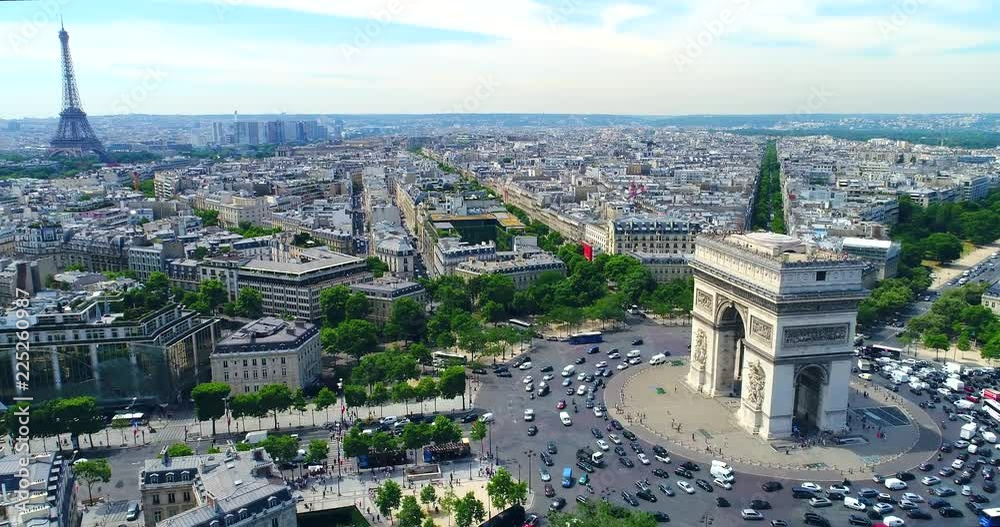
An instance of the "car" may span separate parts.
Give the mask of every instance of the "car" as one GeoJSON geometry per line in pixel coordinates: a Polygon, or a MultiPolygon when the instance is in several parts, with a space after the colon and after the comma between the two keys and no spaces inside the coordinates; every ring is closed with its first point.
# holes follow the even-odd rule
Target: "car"
{"type": "Polygon", "coordinates": [[[809,500],[809,505],[815,508],[827,507],[832,506],[832,502],[830,499],[822,497],[815,497],[809,500]]]}
{"type": "Polygon", "coordinates": [[[549,381],[553,379],[554,379],[554,374],[553,376],[550,372],[549,374],[545,374],[542,378],[543,381],[549,381]]]}
{"type": "Polygon", "coordinates": [[[872,478],[871,478],[873,482],[877,483],[881,483],[884,481],[885,477],[884,475],[878,474],[873,474],[872,478]]]}
{"type": "Polygon", "coordinates": [[[902,527],[906,524],[901,518],[894,516],[887,516],[882,519],[882,523],[888,527],[902,527]]]}
{"type": "Polygon", "coordinates": [[[927,520],[932,519],[932,515],[928,512],[918,508],[906,511],[907,516],[912,519],[918,519],[927,520]]]}
{"type": "Polygon", "coordinates": [[[464,415],[460,418],[460,422],[463,423],[472,423],[476,421],[479,417],[477,414],[473,413],[469,413],[464,415]]]}
{"type": "Polygon", "coordinates": [[[631,358],[626,361],[629,365],[637,365],[642,363],[642,362],[641,358],[637,357],[633,357],[635,358],[631,358]]]}
{"type": "Polygon", "coordinates": [[[944,477],[949,477],[955,474],[955,470],[950,467],[946,467],[939,470],[938,475],[944,477]]]}
{"type": "Polygon", "coordinates": [[[770,525],[772,527],[788,527],[788,523],[786,521],[778,519],[774,519],[776,520],[771,520],[770,525]]]}
{"type": "Polygon", "coordinates": [[[565,400],[559,400],[556,405],[557,409],[560,410],[564,409],[568,406],[565,400]]]}
{"type": "Polygon", "coordinates": [[[890,490],[894,491],[903,490],[907,488],[907,484],[904,482],[895,478],[888,478],[884,483],[885,487],[890,490]]]}
{"type": "Polygon", "coordinates": [[[622,444],[622,440],[621,439],[618,435],[613,433],[608,433],[607,437],[610,441],[616,445],[620,445],[622,444]]]}
{"type": "Polygon", "coordinates": [[[594,466],[589,463],[585,461],[576,461],[576,465],[581,470],[589,474],[594,474],[594,466]]]}
{"type": "Polygon", "coordinates": [[[661,523],[670,521],[670,517],[666,513],[658,511],[656,511],[651,514],[656,521],[661,523]]]}
{"type": "Polygon", "coordinates": [[[546,497],[550,497],[550,498],[555,496],[555,491],[553,487],[550,483],[546,483],[544,486],[544,494],[546,497]]]}
{"type": "Polygon", "coordinates": [[[586,358],[581,356],[576,359],[575,359],[574,363],[577,365],[583,364],[586,362],[586,358]]]}
{"type": "Polygon", "coordinates": [[[703,479],[699,478],[695,480],[696,485],[704,491],[707,492],[713,492],[714,490],[710,483],[703,479]]]}
{"type": "Polygon", "coordinates": [[[956,459],[952,462],[951,467],[956,470],[960,470],[964,467],[965,461],[959,458],[960,459],[956,459]]]}
{"type": "Polygon", "coordinates": [[[126,521],[134,521],[138,519],[140,513],[141,507],[139,502],[130,502],[127,510],[126,521]]]}
{"type": "Polygon", "coordinates": [[[696,463],[692,461],[687,461],[679,465],[683,468],[692,471],[700,471],[700,466],[696,463]]]}
{"type": "Polygon", "coordinates": [[[591,427],[591,432],[594,438],[597,439],[601,439],[603,438],[603,434],[598,428],[594,427],[592,429],[591,427]]]}
{"type": "Polygon", "coordinates": [[[978,504],[974,502],[970,501],[969,501],[965,503],[966,508],[968,508],[973,514],[978,515],[982,509],[982,507],[978,504]]]}
{"type": "Polygon", "coordinates": [[[848,521],[849,525],[854,525],[864,527],[868,527],[872,526],[872,521],[862,516],[851,514],[848,521]]]}
{"type": "Polygon", "coordinates": [[[549,365],[548,365],[541,368],[540,371],[544,373],[547,372],[551,372],[554,370],[553,366],[549,365]]]}
{"type": "Polygon", "coordinates": [[[644,343],[643,339],[639,338],[632,341],[631,345],[634,346],[640,346],[644,344],[644,343]]]}
{"type": "Polygon", "coordinates": [[[624,456],[619,458],[619,462],[624,466],[630,468],[634,467],[634,463],[627,457],[624,457],[624,456]]]}
{"type": "Polygon", "coordinates": [[[523,412],[523,417],[524,421],[533,421],[535,417],[535,413],[533,409],[529,408],[525,408],[523,412]]]}
{"type": "Polygon", "coordinates": [[[806,512],[803,519],[804,523],[808,525],[816,525],[822,527],[830,527],[830,522],[826,518],[815,513],[810,512],[806,512]]]}
{"type": "Polygon", "coordinates": [[[535,425],[530,425],[527,430],[527,434],[530,436],[535,436],[538,432],[538,427],[535,425]]]}
{"type": "Polygon", "coordinates": [[[988,480],[983,483],[982,487],[983,491],[988,493],[992,493],[996,492],[996,485],[992,480],[988,480]]]}
{"type": "Polygon", "coordinates": [[[549,441],[545,446],[545,451],[549,453],[550,454],[554,455],[560,451],[556,448],[556,444],[551,441],[549,441]]]}
{"type": "Polygon", "coordinates": [[[539,473],[540,471],[540,479],[544,482],[552,481],[551,480],[551,475],[549,471],[546,467],[541,467],[539,473]]]}
{"type": "Polygon", "coordinates": [[[878,493],[875,489],[867,488],[861,488],[857,493],[860,497],[867,498],[873,498],[877,497],[878,493]]]}
{"type": "Polygon", "coordinates": [[[609,423],[612,427],[613,428],[618,431],[622,431],[623,429],[623,425],[618,420],[614,419],[612,419],[609,423]]]}
{"type": "Polygon", "coordinates": [[[899,479],[905,482],[913,481],[916,477],[915,475],[909,472],[902,471],[895,474],[895,478],[899,479]]]}
{"type": "Polygon", "coordinates": [[[940,516],[948,518],[952,518],[963,517],[964,513],[960,510],[949,506],[945,507],[942,507],[937,510],[940,516]]]}
{"type": "Polygon", "coordinates": [[[616,368],[617,369],[621,371],[627,369],[629,366],[627,362],[623,362],[619,364],[618,364],[616,368]]]}
{"type": "Polygon", "coordinates": [[[828,488],[828,492],[832,492],[839,493],[845,495],[850,494],[850,487],[842,485],[830,485],[828,488]]]}
{"type": "Polygon", "coordinates": [[[921,479],[921,483],[927,486],[931,486],[936,485],[941,483],[941,479],[937,477],[933,476],[927,476],[921,479]]]}
{"type": "Polygon", "coordinates": [[[730,502],[725,498],[720,496],[716,498],[716,505],[719,507],[730,507],[730,502]]]}
{"type": "Polygon", "coordinates": [[[584,385],[579,385],[575,392],[577,396],[581,396],[585,394],[587,389],[588,388],[584,385]]]}
{"type": "Polygon", "coordinates": [[[715,478],[713,481],[714,484],[719,487],[728,490],[732,490],[733,486],[731,482],[724,480],[720,478],[715,478]]]}
{"type": "Polygon", "coordinates": [[[525,362],[518,366],[518,369],[523,371],[528,370],[532,368],[533,364],[529,361],[530,362],[525,362]]]}
{"type": "Polygon", "coordinates": [[[904,511],[911,510],[917,508],[916,504],[910,501],[902,498],[899,502],[899,508],[904,511]]]}
{"type": "Polygon", "coordinates": [[[666,454],[660,454],[658,453],[654,455],[654,458],[659,461],[666,464],[670,464],[672,462],[670,457],[666,454]]]}
{"type": "Polygon", "coordinates": [[[767,481],[761,485],[762,491],[767,492],[774,492],[782,489],[783,485],[777,481],[767,481]]]}
{"type": "Polygon", "coordinates": [[[527,392],[531,392],[535,389],[533,384],[529,384],[525,386],[525,391],[527,392]]]}
{"type": "Polygon", "coordinates": [[[638,439],[635,434],[627,430],[622,430],[622,436],[630,441],[634,441],[638,439]]]}
{"type": "Polygon", "coordinates": [[[544,465],[549,466],[553,466],[554,462],[552,458],[548,453],[544,452],[540,453],[540,457],[544,465]]]}
{"type": "Polygon", "coordinates": [[[929,491],[933,494],[939,497],[948,497],[956,495],[956,491],[949,487],[937,487],[929,491]]]}
{"type": "Polygon", "coordinates": [[[812,482],[805,482],[801,484],[800,483],[799,487],[815,492],[819,492],[823,489],[820,486],[812,482]]]}
{"type": "Polygon", "coordinates": [[[925,462],[926,463],[922,463],[918,466],[918,470],[922,471],[923,472],[927,472],[933,469],[934,468],[934,464],[925,462]]]}
{"type": "Polygon", "coordinates": [[[669,474],[664,470],[659,468],[654,468],[651,472],[653,475],[662,478],[669,478],[669,474]]]}
{"type": "Polygon", "coordinates": [[[953,449],[952,445],[948,444],[943,444],[939,449],[941,452],[946,453],[950,453],[954,450],[953,449]]]}
{"type": "Polygon", "coordinates": [[[598,439],[597,438],[596,443],[601,450],[604,451],[608,451],[610,448],[609,444],[604,440],[602,439],[598,439]]]}
{"type": "Polygon", "coordinates": [[[561,386],[567,387],[571,386],[572,382],[573,382],[572,379],[568,378],[564,378],[561,384],[563,385],[561,386]]]}
{"type": "Polygon", "coordinates": [[[614,447],[614,451],[617,455],[621,456],[625,456],[627,455],[627,451],[620,445],[614,447]]]}
{"type": "Polygon", "coordinates": [[[644,489],[636,492],[636,496],[646,501],[653,502],[657,501],[656,497],[650,490],[644,489]]]}
{"type": "Polygon", "coordinates": [[[675,475],[683,477],[689,479],[693,478],[693,473],[690,471],[682,467],[678,467],[674,470],[675,475]]]}
{"type": "Polygon", "coordinates": [[[923,497],[917,494],[908,492],[903,494],[901,498],[909,501],[913,503],[924,503],[925,501],[923,497]]]}
{"type": "Polygon", "coordinates": [[[968,500],[978,503],[986,503],[990,500],[988,498],[982,495],[978,494],[974,494],[968,498],[970,499],[968,500]]]}
{"type": "Polygon", "coordinates": [[[621,494],[623,500],[633,507],[638,507],[639,505],[638,501],[627,491],[622,491],[621,494]]]}
{"type": "Polygon", "coordinates": [[[658,486],[659,490],[666,495],[672,497],[676,495],[672,488],[668,483],[659,483],[658,486]]]}
{"type": "Polygon", "coordinates": [[[964,485],[961,490],[961,494],[964,496],[971,496],[973,493],[971,487],[967,485],[964,485]]]}
{"type": "Polygon", "coordinates": [[[897,503],[897,501],[891,494],[883,492],[878,494],[877,498],[876,498],[878,502],[893,504],[897,503]]]}
{"type": "Polygon", "coordinates": [[[887,503],[876,503],[872,505],[872,509],[883,515],[893,511],[893,506],[887,503]]]}
{"type": "Polygon", "coordinates": [[[641,463],[645,465],[649,465],[650,463],[650,459],[646,456],[647,455],[641,452],[637,454],[637,457],[641,463]]]}
{"type": "Polygon", "coordinates": [[[747,507],[751,509],[758,510],[766,510],[771,509],[771,505],[768,501],[757,499],[753,499],[748,503],[747,507]]]}
{"type": "Polygon", "coordinates": [[[866,510],[866,505],[858,499],[849,497],[845,497],[842,501],[843,501],[844,506],[850,509],[862,512],[866,510]]]}
{"type": "Polygon", "coordinates": [[[694,488],[690,484],[685,481],[678,481],[677,486],[684,492],[690,495],[695,493],[694,488]]]}
{"type": "Polygon", "coordinates": [[[608,354],[608,356],[609,359],[617,359],[621,358],[621,354],[619,352],[615,351],[608,354]]]}
{"type": "Polygon", "coordinates": [[[566,503],[565,498],[559,497],[551,501],[549,508],[552,511],[558,511],[565,507],[566,503]]]}

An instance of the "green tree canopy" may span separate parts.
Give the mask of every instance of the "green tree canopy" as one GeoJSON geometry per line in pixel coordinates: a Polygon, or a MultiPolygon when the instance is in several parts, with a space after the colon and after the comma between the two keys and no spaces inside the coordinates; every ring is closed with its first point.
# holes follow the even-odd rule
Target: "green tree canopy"
{"type": "Polygon", "coordinates": [[[112,472],[111,466],[106,459],[94,459],[92,460],[82,460],[75,463],[72,469],[77,478],[86,484],[88,491],[88,498],[93,503],[92,488],[95,483],[109,483],[112,472]]]}
{"type": "Polygon", "coordinates": [[[393,510],[397,508],[401,505],[402,495],[402,491],[399,485],[391,479],[387,479],[380,485],[376,488],[375,493],[374,502],[381,513],[391,518],[393,510]]]}
{"type": "Polygon", "coordinates": [[[215,421],[225,415],[226,401],[230,394],[231,388],[228,384],[220,382],[210,382],[196,385],[191,392],[191,397],[194,401],[196,416],[199,421],[212,421],[212,435],[215,436],[216,432],[216,425],[215,421]]]}
{"type": "Polygon", "coordinates": [[[262,409],[267,412],[272,412],[274,417],[274,428],[278,428],[277,414],[291,407],[293,396],[288,386],[281,384],[270,384],[264,386],[257,392],[262,409]]]}
{"type": "Polygon", "coordinates": [[[194,450],[190,448],[187,444],[182,442],[178,442],[170,445],[167,449],[167,454],[172,458],[188,456],[194,455],[194,450]]]}

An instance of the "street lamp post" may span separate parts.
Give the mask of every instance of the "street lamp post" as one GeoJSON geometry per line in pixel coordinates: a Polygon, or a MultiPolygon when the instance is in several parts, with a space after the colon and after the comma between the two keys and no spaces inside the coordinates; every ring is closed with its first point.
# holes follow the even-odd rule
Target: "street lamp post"
{"type": "Polygon", "coordinates": [[[227,421],[227,435],[231,435],[231,421],[228,404],[230,399],[228,396],[223,398],[225,407],[224,413],[226,417],[227,421]]]}
{"type": "Polygon", "coordinates": [[[346,398],[344,394],[343,385],[343,377],[338,379],[337,387],[339,394],[341,398],[340,414],[341,418],[341,430],[343,430],[345,420],[344,415],[346,407],[346,398]]]}

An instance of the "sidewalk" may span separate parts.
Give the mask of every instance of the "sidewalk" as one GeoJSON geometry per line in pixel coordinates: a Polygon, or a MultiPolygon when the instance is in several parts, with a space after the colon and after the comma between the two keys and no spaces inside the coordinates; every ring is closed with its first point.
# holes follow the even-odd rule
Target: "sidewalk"
{"type": "MultiPolygon", "coordinates": [[[[198,422],[191,411],[171,419],[157,418],[150,419],[149,426],[142,426],[137,429],[109,427],[91,435],[96,445],[90,445],[90,438],[84,435],[80,437],[81,452],[86,452],[94,448],[132,448],[160,444],[166,445],[181,442],[212,441],[212,422],[198,422]],[[155,433],[148,431],[151,426],[155,433]]],[[[426,414],[445,413],[462,409],[462,397],[450,399],[438,399],[415,403],[392,403],[379,407],[368,407],[348,408],[348,412],[356,412],[359,419],[396,415],[400,416],[418,412],[426,414]]],[[[323,411],[313,411],[311,406],[302,415],[294,410],[278,414],[278,431],[293,432],[306,428],[321,427],[326,421],[340,421],[340,404],[323,411]]],[[[261,418],[244,418],[232,420],[228,426],[225,417],[215,422],[217,436],[239,436],[251,431],[263,430],[274,431],[274,416],[261,418]]],[[[50,437],[43,439],[37,438],[30,440],[31,452],[40,452],[53,449],[59,441],[64,443],[64,448],[69,448],[70,440],[68,433],[55,437],[50,437]]],[[[479,384],[470,378],[471,395],[466,394],[466,409],[473,407],[479,384]]]]}

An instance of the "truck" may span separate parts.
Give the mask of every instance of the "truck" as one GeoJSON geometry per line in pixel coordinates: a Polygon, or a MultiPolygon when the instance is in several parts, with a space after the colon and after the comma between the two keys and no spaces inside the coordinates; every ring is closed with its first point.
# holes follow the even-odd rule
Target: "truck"
{"type": "Polygon", "coordinates": [[[595,451],[588,447],[584,447],[577,450],[576,455],[577,459],[593,465],[597,467],[603,467],[604,457],[603,452],[595,451]]]}
{"type": "Polygon", "coordinates": [[[455,442],[438,445],[433,445],[425,447],[423,453],[425,463],[437,462],[461,458],[467,456],[471,453],[470,443],[468,438],[462,438],[460,442],[455,442]]]}
{"type": "Polygon", "coordinates": [[[978,430],[978,425],[975,423],[967,423],[961,427],[960,434],[960,438],[966,440],[971,440],[976,434],[978,430]]]}
{"type": "Polygon", "coordinates": [[[265,429],[260,431],[256,431],[248,432],[245,438],[245,442],[252,445],[255,445],[261,442],[267,438],[268,433],[265,429]]]}
{"type": "Polygon", "coordinates": [[[858,359],[857,366],[859,372],[863,373],[867,373],[871,371],[871,362],[866,359],[858,359]]]}
{"type": "Polygon", "coordinates": [[[965,385],[963,381],[956,377],[949,377],[945,382],[945,386],[954,392],[960,392],[964,391],[965,385]]]}
{"type": "Polygon", "coordinates": [[[958,363],[953,362],[949,362],[945,364],[945,371],[950,374],[959,375],[962,371],[962,365],[958,363]]]}

